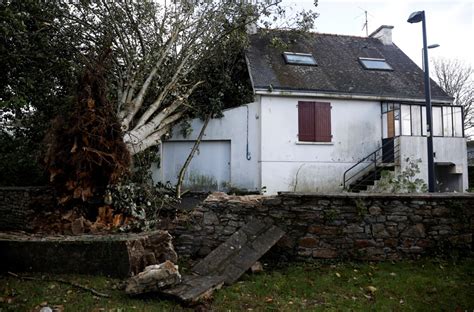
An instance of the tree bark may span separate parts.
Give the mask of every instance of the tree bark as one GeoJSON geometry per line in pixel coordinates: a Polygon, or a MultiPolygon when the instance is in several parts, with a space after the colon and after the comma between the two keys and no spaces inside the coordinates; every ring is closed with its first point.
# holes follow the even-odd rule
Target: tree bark
{"type": "Polygon", "coordinates": [[[192,149],[179,173],[176,188],[176,196],[178,199],[181,198],[181,189],[184,178],[185,173],[195,153],[199,146],[208,124],[211,118],[211,114],[208,114],[204,122],[198,137],[192,149]]]}

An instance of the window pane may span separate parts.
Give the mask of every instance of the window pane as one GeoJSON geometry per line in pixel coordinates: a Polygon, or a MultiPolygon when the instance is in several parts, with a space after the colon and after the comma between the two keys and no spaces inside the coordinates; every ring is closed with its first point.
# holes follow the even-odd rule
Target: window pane
{"type": "Polygon", "coordinates": [[[360,62],[361,62],[365,69],[369,69],[386,70],[392,70],[391,66],[387,63],[385,59],[373,59],[359,58],[360,62]]]}
{"type": "Polygon", "coordinates": [[[284,55],[285,59],[288,64],[295,64],[312,65],[316,65],[316,61],[312,55],[311,54],[297,53],[285,52],[284,55]]]}
{"type": "Polygon", "coordinates": [[[394,122],[395,132],[395,136],[399,136],[400,134],[400,111],[401,110],[397,109],[395,110],[394,111],[394,122]]]}
{"type": "Polygon", "coordinates": [[[382,124],[383,134],[383,138],[387,138],[388,136],[388,128],[387,119],[387,115],[386,113],[382,115],[382,124]]]}
{"type": "Polygon", "coordinates": [[[382,113],[384,113],[388,111],[388,105],[385,101],[383,104],[382,102],[382,113]]]}
{"type": "Polygon", "coordinates": [[[402,127],[402,135],[411,135],[411,129],[410,106],[408,105],[401,105],[401,115],[402,123],[401,121],[402,127]]]}
{"type": "Polygon", "coordinates": [[[421,121],[421,117],[420,106],[416,105],[412,105],[411,108],[411,113],[412,131],[412,135],[417,135],[417,136],[421,135],[421,130],[422,126],[421,121]]]}
{"type": "Polygon", "coordinates": [[[453,135],[452,120],[452,107],[443,106],[443,122],[444,136],[451,136],[453,135]]]}
{"type": "Polygon", "coordinates": [[[454,132],[454,136],[458,137],[462,137],[463,133],[462,116],[462,112],[461,107],[453,107],[453,112],[454,132]]]}
{"type": "Polygon", "coordinates": [[[443,135],[442,122],[442,114],[441,107],[432,107],[433,121],[433,136],[441,136],[443,135]]]}
{"type": "Polygon", "coordinates": [[[425,136],[427,135],[427,123],[426,110],[426,106],[421,106],[422,118],[422,135],[425,136]]]}

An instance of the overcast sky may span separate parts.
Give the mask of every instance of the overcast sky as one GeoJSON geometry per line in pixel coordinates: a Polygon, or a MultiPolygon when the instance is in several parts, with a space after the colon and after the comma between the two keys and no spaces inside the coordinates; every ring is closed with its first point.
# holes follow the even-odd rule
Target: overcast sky
{"type": "MultiPolygon", "coordinates": [[[[368,22],[369,34],[381,25],[393,25],[393,42],[419,65],[421,65],[422,34],[421,23],[415,24],[410,24],[406,21],[411,12],[422,10],[426,11],[428,44],[440,44],[438,48],[429,50],[429,58],[437,57],[456,58],[474,65],[474,0],[380,0],[376,1],[320,0],[317,6],[314,10],[320,14],[316,21],[316,32],[351,35],[365,36],[365,32],[362,28],[365,22],[364,10],[368,10],[368,22]]],[[[314,8],[314,0],[283,0],[282,5],[287,7],[306,8],[314,8]]]]}

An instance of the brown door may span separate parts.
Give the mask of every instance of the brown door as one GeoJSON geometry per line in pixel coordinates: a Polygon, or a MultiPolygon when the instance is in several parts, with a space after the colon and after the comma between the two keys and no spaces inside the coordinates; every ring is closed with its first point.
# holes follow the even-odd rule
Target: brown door
{"type": "Polygon", "coordinates": [[[387,113],[387,137],[389,138],[393,138],[395,135],[394,111],[390,111],[388,112],[387,113]]]}

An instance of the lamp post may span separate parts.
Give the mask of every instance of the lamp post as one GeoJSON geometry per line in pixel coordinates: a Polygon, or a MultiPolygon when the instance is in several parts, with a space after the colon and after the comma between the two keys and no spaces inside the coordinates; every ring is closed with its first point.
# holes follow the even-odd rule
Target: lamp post
{"type": "MultiPolygon", "coordinates": [[[[440,45],[438,44],[431,44],[433,45],[429,45],[428,44],[427,49],[432,49],[440,47],[440,45]]],[[[422,68],[424,72],[424,48],[422,48],[422,68]]]]}
{"type": "Polygon", "coordinates": [[[424,82],[425,94],[426,106],[427,128],[427,136],[428,170],[428,188],[429,192],[435,192],[435,179],[434,175],[435,171],[434,163],[433,150],[433,140],[432,133],[433,129],[432,124],[432,113],[431,100],[429,71],[428,60],[428,51],[426,29],[426,25],[425,12],[423,11],[412,12],[407,21],[407,22],[411,23],[415,23],[422,22],[423,46],[423,54],[424,82]]]}

